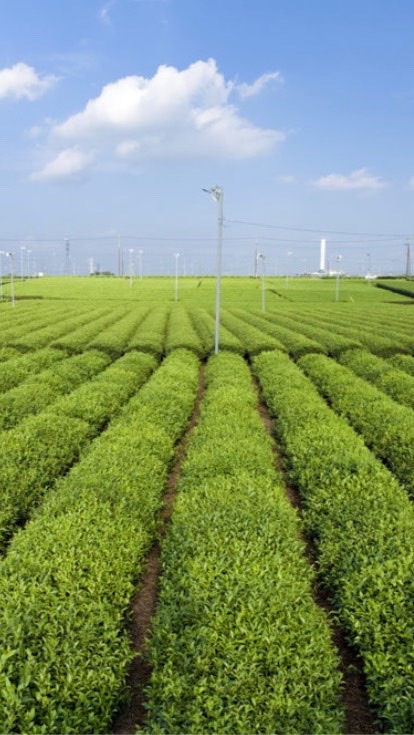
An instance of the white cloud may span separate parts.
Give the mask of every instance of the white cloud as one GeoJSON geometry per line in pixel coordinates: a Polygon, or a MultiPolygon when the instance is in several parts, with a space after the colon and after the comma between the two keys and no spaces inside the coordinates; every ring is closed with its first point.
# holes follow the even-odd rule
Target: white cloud
{"type": "Polygon", "coordinates": [[[241,98],[245,98],[259,94],[270,81],[276,81],[281,84],[284,80],[280,72],[273,72],[271,73],[266,73],[262,75],[251,84],[243,83],[235,85],[235,86],[241,98]]]}
{"type": "Polygon", "coordinates": [[[84,173],[94,158],[94,154],[90,152],[87,153],[82,151],[76,146],[71,148],[67,148],[59,152],[55,158],[51,161],[40,171],[32,174],[31,179],[37,181],[63,181],[83,178],[84,173]]]}
{"type": "MultiPolygon", "coordinates": [[[[236,158],[246,158],[269,152],[275,145],[285,139],[285,134],[277,130],[260,128],[241,116],[238,109],[229,102],[230,95],[242,87],[226,80],[218,70],[214,60],[198,61],[181,71],[171,66],[160,66],[152,78],[137,76],[128,76],[106,85],[98,96],[88,101],[83,110],[52,128],[55,142],[93,140],[95,146],[98,140],[102,149],[111,148],[117,156],[125,160],[135,161],[144,158],[200,157],[213,156],[236,158]]],[[[249,94],[258,93],[272,75],[263,75],[257,82],[249,86],[249,94]]]]}
{"type": "Polygon", "coordinates": [[[366,168],[361,168],[348,175],[338,174],[330,174],[320,178],[312,182],[314,186],[321,189],[333,191],[350,191],[354,190],[365,191],[374,191],[382,189],[387,185],[381,178],[371,175],[366,168]]]}
{"type": "Polygon", "coordinates": [[[18,99],[25,98],[32,101],[38,98],[48,91],[57,82],[57,77],[51,75],[47,75],[42,77],[36,72],[34,68],[22,62],[20,62],[11,67],[0,70],[0,98],[13,97],[18,99]]]}
{"type": "Polygon", "coordinates": [[[111,22],[110,11],[111,9],[115,3],[115,0],[108,0],[108,2],[106,3],[100,8],[99,13],[99,18],[103,24],[107,25],[111,25],[112,20],[111,22]]]}

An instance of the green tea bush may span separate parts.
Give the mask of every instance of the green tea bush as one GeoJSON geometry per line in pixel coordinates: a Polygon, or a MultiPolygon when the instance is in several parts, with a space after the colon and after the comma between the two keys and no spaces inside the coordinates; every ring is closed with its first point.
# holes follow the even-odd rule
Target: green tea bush
{"type": "Polygon", "coordinates": [[[242,310],[232,310],[233,314],[243,319],[260,330],[272,336],[279,341],[292,357],[297,358],[305,354],[317,352],[318,353],[328,351],[323,346],[314,340],[291,329],[288,329],[280,325],[275,324],[264,318],[263,313],[254,311],[253,313],[242,310]]]}
{"type": "Polygon", "coordinates": [[[3,733],[108,733],[117,707],[124,697],[128,663],[134,658],[126,625],[130,600],[143,569],[145,557],[157,533],[159,510],[175,443],[186,426],[194,405],[198,384],[198,359],[186,350],[171,354],[124,410],[123,414],[91,445],[90,450],[49,495],[25,529],[13,539],[6,558],[0,567],[0,719],[3,733]]]}
{"type": "Polygon", "coordinates": [[[285,350],[284,346],[272,336],[268,335],[241,319],[233,315],[230,311],[222,310],[220,317],[220,322],[240,340],[246,353],[253,355],[257,354],[264,350],[271,350],[278,349],[285,350]]]}
{"type": "MultiPolygon", "coordinates": [[[[204,309],[193,306],[189,308],[189,314],[195,329],[203,343],[206,354],[210,354],[214,351],[215,333],[215,317],[204,309]]],[[[220,323],[219,328],[219,346],[221,350],[243,354],[245,351],[240,340],[220,323]]]]}
{"type": "Polygon", "coordinates": [[[396,368],[388,361],[375,356],[363,350],[349,351],[339,358],[340,363],[349,368],[360,377],[372,383],[377,387],[388,395],[397,402],[414,409],[414,377],[407,374],[403,371],[396,368]]]}
{"type": "Polygon", "coordinates": [[[257,396],[248,367],[241,357],[224,353],[210,359],[206,370],[207,388],[198,425],[191,435],[178,489],[178,496],[162,552],[163,572],[159,602],[150,643],[151,677],[148,702],[149,716],[145,732],[186,733],[204,732],[231,733],[342,732],[342,712],[338,703],[340,679],[326,618],[312,599],[312,571],[305,558],[298,517],[288,501],[274,467],[273,445],[256,409],[257,396]]]}
{"type": "Polygon", "coordinates": [[[302,494],[305,525],[314,538],[317,548],[320,573],[331,592],[335,607],[351,642],[358,648],[362,657],[369,699],[381,718],[380,728],[393,733],[413,732],[414,720],[412,705],[414,694],[414,680],[412,675],[414,642],[414,579],[412,573],[414,558],[414,509],[406,493],[387,469],[375,458],[352,428],[329,408],[300,369],[284,355],[276,352],[261,355],[253,362],[266,400],[274,416],[276,430],[284,448],[286,465],[292,479],[302,494]]]}
{"type": "Polygon", "coordinates": [[[354,374],[351,370],[324,356],[307,355],[298,362],[320,391],[329,401],[332,406],[340,415],[345,417],[362,436],[367,446],[381,459],[385,462],[409,493],[414,493],[414,413],[410,408],[398,404],[379,390],[354,374]]]}

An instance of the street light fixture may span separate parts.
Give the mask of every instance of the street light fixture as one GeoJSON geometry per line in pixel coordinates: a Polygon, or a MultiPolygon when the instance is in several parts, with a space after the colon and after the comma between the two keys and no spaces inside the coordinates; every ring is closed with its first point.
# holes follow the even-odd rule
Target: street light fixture
{"type": "Polygon", "coordinates": [[[221,282],[222,256],[222,240],[223,218],[223,199],[224,193],[223,188],[217,185],[213,185],[210,189],[202,189],[206,192],[209,193],[218,206],[218,219],[217,242],[217,254],[216,277],[216,293],[215,316],[215,342],[214,353],[218,355],[219,349],[219,338],[220,316],[221,282]]]}
{"type": "Polygon", "coordinates": [[[175,260],[175,302],[179,301],[178,300],[178,260],[180,256],[179,252],[174,254],[175,260]]]}

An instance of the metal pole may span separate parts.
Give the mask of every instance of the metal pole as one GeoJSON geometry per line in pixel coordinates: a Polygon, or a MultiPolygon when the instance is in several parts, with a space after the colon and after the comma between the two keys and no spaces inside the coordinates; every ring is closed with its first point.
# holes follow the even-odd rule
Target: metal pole
{"type": "Polygon", "coordinates": [[[139,276],[141,281],[143,277],[142,263],[142,259],[143,251],[141,250],[139,250],[139,276]]]}
{"type": "Polygon", "coordinates": [[[266,311],[265,298],[265,257],[266,256],[262,255],[262,309],[264,313],[266,311]]]}
{"type": "Polygon", "coordinates": [[[174,258],[175,256],[175,302],[179,301],[178,300],[178,259],[180,255],[179,253],[175,253],[174,258]]]}
{"type": "Polygon", "coordinates": [[[217,244],[217,257],[216,280],[216,294],[215,317],[215,344],[214,353],[217,355],[219,351],[219,340],[220,318],[221,286],[222,254],[222,239],[223,217],[223,189],[219,186],[215,186],[212,190],[213,195],[218,204],[218,221],[217,244]]]}
{"type": "Polygon", "coordinates": [[[223,188],[217,185],[215,185],[209,189],[202,189],[211,195],[218,205],[218,219],[217,242],[216,284],[215,315],[215,321],[214,354],[218,354],[219,350],[220,307],[221,291],[222,250],[222,239],[223,217],[223,200],[224,192],[223,188]]]}
{"type": "Polygon", "coordinates": [[[129,284],[131,288],[132,286],[132,282],[133,266],[132,259],[133,249],[130,249],[129,252],[129,284]]]}
{"type": "Polygon", "coordinates": [[[339,274],[340,276],[339,269],[339,265],[340,261],[342,258],[343,257],[339,255],[338,257],[337,255],[337,263],[336,282],[336,286],[335,299],[337,303],[339,300],[339,274]]]}
{"type": "Polygon", "coordinates": [[[14,308],[15,304],[15,300],[14,281],[14,256],[12,252],[8,253],[8,257],[10,258],[10,275],[11,297],[11,303],[14,308]]]}
{"type": "Polygon", "coordinates": [[[4,251],[0,251],[0,300],[3,301],[3,277],[2,260],[2,256],[5,254],[4,251]]]}

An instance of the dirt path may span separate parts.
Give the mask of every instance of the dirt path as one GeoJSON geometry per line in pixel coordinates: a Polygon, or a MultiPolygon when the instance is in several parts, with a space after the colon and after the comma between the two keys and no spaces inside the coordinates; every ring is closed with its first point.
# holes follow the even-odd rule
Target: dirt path
{"type": "MultiPolygon", "coordinates": [[[[314,590],[314,601],[329,614],[333,642],[339,654],[341,663],[340,668],[343,676],[344,686],[342,694],[342,704],[345,715],[345,735],[373,735],[377,732],[373,715],[369,706],[363,670],[362,661],[358,654],[347,642],[344,632],[340,626],[333,621],[334,609],[331,604],[328,591],[319,580],[314,590]]],[[[289,482],[284,469],[283,459],[275,444],[274,449],[275,462],[276,466],[283,477],[287,495],[290,502],[301,515],[302,509],[302,501],[298,490],[289,482]]],[[[264,402],[261,398],[260,387],[254,380],[259,396],[258,410],[264,425],[269,433],[274,437],[274,423],[264,402]]],[[[316,548],[310,536],[304,535],[307,558],[313,566],[317,558],[316,548]]]]}
{"type": "Polygon", "coordinates": [[[163,505],[160,515],[160,525],[159,536],[148,555],[140,586],[131,603],[132,614],[129,627],[133,650],[136,654],[130,666],[127,683],[131,693],[130,699],[115,717],[112,727],[113,735],[133,735],[137,726],[145,727],[146,715],[144,692],[150,680],[151,669],[146,657],[146,642],[150,633],[151,621],[157,606],[161,573],[161,546],[171,518],[177,491],[177,485],[189,438],[198,421],[202,401],[205,389],[204,380],[204,364],[200,369],[198,391],[195,406],[186,433],[177,447],[175,459],[168,479],[167,486],[163,499],[163,505]]]}

